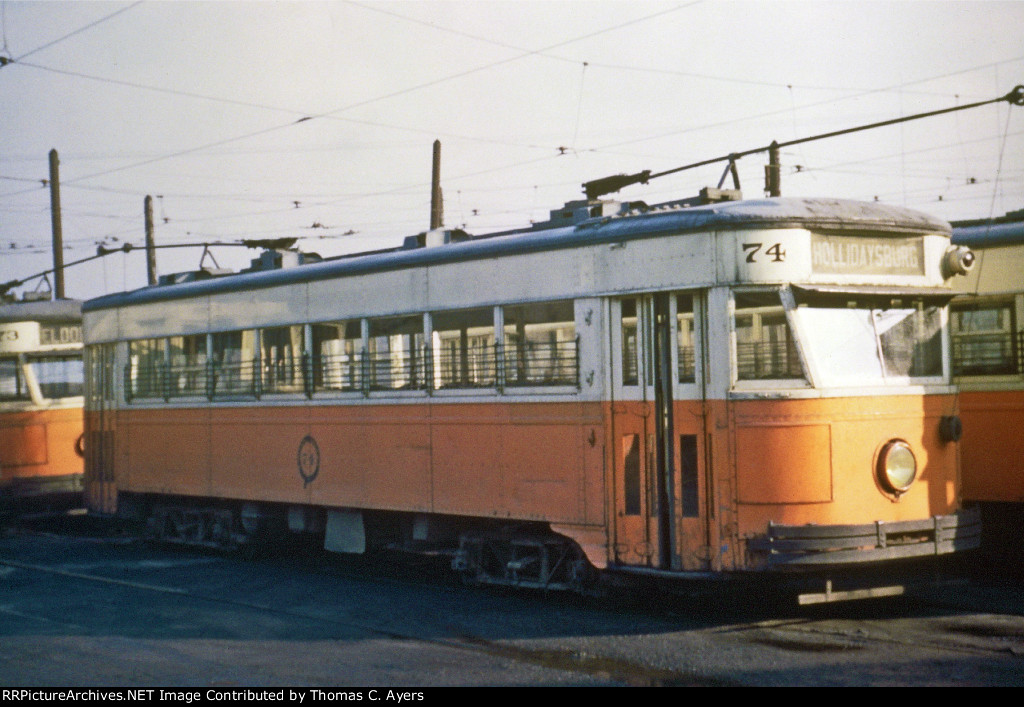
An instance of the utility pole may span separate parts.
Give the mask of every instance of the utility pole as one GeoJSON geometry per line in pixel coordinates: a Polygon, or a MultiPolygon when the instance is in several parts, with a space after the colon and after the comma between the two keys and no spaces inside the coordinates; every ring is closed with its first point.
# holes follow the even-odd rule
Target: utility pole
{"type": "Polygon", "coordinates": [[[51,199],[52,244],[54,271],[54,299],[65,299],[63,251],[61,217],[59,181],[59,160],[57,150],[52,148],[49,154],[50,189],[51,199]]]}
{"type": "Polygon", "coordinates": [[[153,217],[152,196],[146,195],[144,202],[145,226],[145,235],[148,285],[157,285],[156,260],[153,217]]]}
{"type": "Polygon", "coordinates": [[[439,140],[435,140],[433,144],[433,155],[431,197],[430,230],[441,228],[443,225],[443,201],[442,192],[440,184],[440,158],[441,144],[439,140]]]}
{"type": "Polygon", "coordinates": [[[765,167],[766,179],[766,185],[765,189],[770,197],[776,197],[781,196],[781,173],[780,164],[779,145],[777,141],[773,141],[769,147],[769,164],[765,167]]]}

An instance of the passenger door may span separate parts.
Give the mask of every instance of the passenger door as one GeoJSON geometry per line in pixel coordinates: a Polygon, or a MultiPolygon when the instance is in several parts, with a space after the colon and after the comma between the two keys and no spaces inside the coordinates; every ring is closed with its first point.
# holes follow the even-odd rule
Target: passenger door
{"type": "Polygon", "coordinates": [[[702,335],[700,297],[688,294],[659,293],[612,300],[611,306],[612,420],[615,509],[613,554],[616,563],[668,570],[701,570],[707,568],[708,525],[704,465],[704,412],[700,346],[702,335]]]}
{"type": "Polygon", "coordinates": [[[114,448],[116,423],[115,344],[101,344],[86,347],[84,354],[86,379],[85,416],[85,468],[84,483],[86,507],[91,511],[106,514],[115,514],[117,494],[114,479],[114,448]]]}

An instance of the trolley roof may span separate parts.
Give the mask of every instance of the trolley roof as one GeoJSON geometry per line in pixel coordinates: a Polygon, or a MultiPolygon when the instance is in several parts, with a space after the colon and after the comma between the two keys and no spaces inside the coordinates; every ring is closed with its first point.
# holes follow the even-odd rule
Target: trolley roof
{"type": "Polygon", "coordinates": [[[78,300],[62,299],[58,300],[31,301],[7,303],[0,303],[0,323],[33,321],[43,323],[61,323],[75,321],[81,322],[82,302],[78,300]]]}
{"type": "Polygon", "coordinates": [[[955,244],[977,248],[1002,245],[1024,244],[1024,210],[1012,212],[992,220],[986,219],[956,222],[953,225],[953,232],[952,239],[955,244]]]}
{"type": "Polygon", "coordinates": [[[82,311],[93,311],[123,306],[300,283],[332,278],[561,249],[679,234],[747,228],[790,228],[907,233],[951,233],[947,222],[917,211],[871,202],[815,198],[772,198],[759,200],[735,201],[688,207],[670,203],[637,209],[618,215],[592,218],[571,226],[483,235],[435,247],[404,248],[345,256],[282,270],[244,273],[172,285],[152,286],[130,292],[107,295],[86,302],[82,311]]]}

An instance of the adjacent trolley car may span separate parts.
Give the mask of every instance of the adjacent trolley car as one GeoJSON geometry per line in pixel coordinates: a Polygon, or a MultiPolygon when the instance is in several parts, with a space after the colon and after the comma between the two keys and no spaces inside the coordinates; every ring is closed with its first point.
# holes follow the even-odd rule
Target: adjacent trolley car
{"type": "Polygon", "coordinates": [[[977,252],[977,268],[954,284],[959,294],[951,306],[953,372],[961,391],[959,402],[964,429],[962,446],[963,462],[963,493],[965,502],[979,503],[985,523],[985,547],[988,555],[1011,553],[1019,559],[1024,551],[1021,520],[1024,507],[1024,381],[1024,209],[992,220],[954,222],[953,239],[977,252]]]}
{"type": "Polygon", "coordinates": [[[0,302],[0,507],[7,513],[82,506],[83,450],[83,381],[81,323],[81,302],[74,300],[0,302]]]}
{"type": "Polygon", "coordinates": [[[970,270],[971,252],[951,245],[949,224],[907,209],[831,199],[728,200],[730,193],[705,190],[703,198],[656,205],[595,200],[571,202],[529,229],[479,236],[439,229],[408,238],[405,247],[283,269],[219,277],[104,296],[84,304],[86,351],[87,502],[94,511],[146,519],[153,534],[165,540],[225,546],[254,541],[273,528],[321,534],[327,549],[355,553],[381,545],[452,551],[454,567],[472,581],[578,589],[598,576],[719,577],[784,572],[837,580],[821,598],[857,597],[838,583],[846,570],[882,566],[888,573],[906,561],[975,548],[981,533],[976,512],[961,510],[955,389],[951,386],[948,329],[949,280],[970,270]]]}

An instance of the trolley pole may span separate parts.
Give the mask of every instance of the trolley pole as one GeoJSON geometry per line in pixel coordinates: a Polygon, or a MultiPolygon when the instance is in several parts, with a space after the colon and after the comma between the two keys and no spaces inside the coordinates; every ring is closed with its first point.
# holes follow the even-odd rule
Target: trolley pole
{"type": "Polygon", "coordinates": [[[51,199],[52,244],[54,271],[54,299],[65,299],[63,251],[59,181],[59,159],[57,149],[52,149],[49,154],[50,191],[51,199]]]}
{"type": "Polygon", "coordinates": [[[154,234],[152,196],[146,195],[144,202],[145,226],[146,260],[147,264],[147,278],[148,284],[152,286],[157,284],[155,243],[154,234]]]}
{"type": "Polygon", "coordinates": [[[603,195],[617,191],[627,186],[638,183],[647,184],[649,180],[691,169],[728,160],[731,164],[742,157],[767,151],[770,155],[769,165],[765,167],[766,175],[765,191],[772,196],[781,196],[778,149],[814,141],[897,124],[910,121],[1002,102],[1006,102],[1018,106],[1024,106],[1024,83],[1003,96],[989,100],[892,119],[779,143],[775,141],[767,147],[761,147],[706,160],[654,173],[650,169],[631,175],[616,175],[586,182],[583,186],[588,199],[596,199],[603,195]]]}

